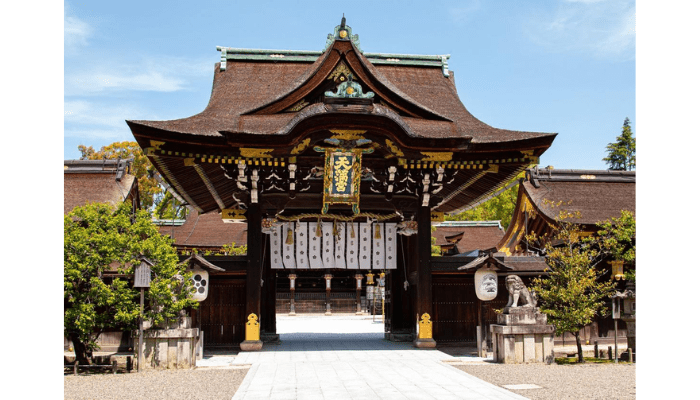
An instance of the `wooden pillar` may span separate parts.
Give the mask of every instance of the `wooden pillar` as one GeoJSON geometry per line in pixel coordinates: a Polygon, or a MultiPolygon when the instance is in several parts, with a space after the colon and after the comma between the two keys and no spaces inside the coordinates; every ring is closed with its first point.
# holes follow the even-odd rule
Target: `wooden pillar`
{"type": "MultiPolygon", "coordinates": [[[[247,255],[246,288],[246,311],[245,316],[246,325],[260,320],[261,308],[261,283],[263,270],[262,265],[262,238],[261,223],[262,221],[260,204],[250,202],[247,212],[247,255]],[[255,315],[254,320],[249,319],[252,313],[255,315]]],[[[262,342],[259,338],[249,338],[247,332],[245,341],[241,343],[241,351],[249,351],[260,350],[262,347],[262,342]]],[[[247,328],[246,332],[256,330],[247,328]]],[[[258,337],[259,335],[259,326],[258,328],[258,337]]]]}
{"type": "MultiPolygon", "coordinates": [[[[421,322],[422,326],[429,325],[425,322],[424,315],[427,314],[430,321],[434,318],[432,308],[432,279],[430,262],[431,252],[431,220],[429,207],[420,207],[417,213],[418,232],[417,237],[418,268],[417,275],[417,288],[416,311],[421,322]]],[[[413,344],[417,347],[435,348],[436,344],[432,336],[432,327],[429,334],[419,332],[419,336],[413,344]]]]}
{"type": "Polygon", "coordinates": [[[278,342],[279,336],[276,332],[276,271],[271,268],[270,263],[270,248],[269,235],[263,233],[262,237],[263,243],[263,256],[262,260],[263,266],[263,284],[261,289],[262,293],[261,306],[261,314],[260,318],[261,324],[261,340],[264,342],[278,342]]]}

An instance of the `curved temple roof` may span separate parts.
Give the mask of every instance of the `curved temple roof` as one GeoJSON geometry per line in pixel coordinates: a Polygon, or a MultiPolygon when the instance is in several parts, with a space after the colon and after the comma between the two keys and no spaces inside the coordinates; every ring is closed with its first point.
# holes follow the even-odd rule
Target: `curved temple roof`
{"type": "MultiPolygon", "coordinates": [[[[391,166],[420,173],[430,171],[439,179],[431,184],[431,192],[441,197],[429,207],[444,212],[453,212],[484,197],[531,164],[550,146],[556,134],[516,131],[494,128],[475,118],[459,100],[453,74],[447,67],[448,55],[415,55],[364,53],[359,49],[359,39],[348,26],[342,25],[349,33],[344,36],[340,25],[329,36],[325,51],[255,50],[220,47],[221,61],[215,65],[212,93],[208,105],[201,113],[185,118],[167,121],[127,121],[136,139],[169,185],[197,210],[203,213],[232,206],[239,187],[219,163],[236,164],[242,160],[250,164],[285,168],[286,163],[299,163],[299,168],[316,166],[319,155],[312,149],[338,130],[361,131],[376,151],[365,159],[377,174],[391,166]],[[449,171],[450,180],[442,181],[442,167],[449,171]]],[[[377,196],[365,184],[362,196],[377,196]]],[[[424,188],[411,189],[415,198],[424,188]]]]}

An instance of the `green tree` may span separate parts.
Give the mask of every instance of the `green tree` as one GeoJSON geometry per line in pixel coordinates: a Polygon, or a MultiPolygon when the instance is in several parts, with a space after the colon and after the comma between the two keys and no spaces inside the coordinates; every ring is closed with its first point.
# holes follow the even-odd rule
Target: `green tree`
{"type": "Polygon", "coordinates": [[[614,217],[598,224],[600,229],[597,233],[601,250],[604,254],[608,255],[614,260],[620,260],[624,261],[625,269],[625,279],[634,282],[636,279],[636,221],[634,212],[626,210],[622,210],[619,218],[614,217]]]}
{"type": "Polygon", "coordinates": [[[178,317],[183,310],[198,305],[189,295],[192,289],[191,276],[182,265],[178,265],[178,258],[171,239],[160,234],[147,211],[141,210],[133,215],[130,205],[123,203],[117,207],[101,203],[95,203],[78,207],[64,217],[64,336],[73,342],[77,360],[81,363],[90,363],[92,352],[98,348],[96,341],[99,334],[110,329],[131,330],[136,329],[139,315],[140,291],[132,287],[133,268],[140,263],[142,256],[154,263],[151,285],[146,291],[146,304],[144,318],[158,324],[178,317]]]}
{"type": "Polygon", "coordinates": [[[227,255],[246,255],[247,253],[247,245],[236,246],[236,242],[231,242],[230,244],[226,244],[222,246],[222,252],[226,254],[227,255]]]}
{"type": "Polygon", "coordinates": [[[617,137],[615,143],[609,143],[606,148],[608,156],[603,159],[608,165],[610,170],[634,170],[636,167],[636,139],[632,136],[633,134],[630,125],[630,121],[628,117],[624,121],[621,135],[617,137]]]}
{"type": "Polygon", "coordinates": [[[606,271],[595,267],[603,260],[605,254],[599,250],[600,244],[597,237],[584,235],[577,224],[567,221],[578,216],[573,213],[561,211],[557,223],[557,228],[550,237],[538,237],[530,234],[527,239],[533,247],[538,247],[546,257],[546,275],[532,279],[533,289],[538,298],[538,303],[543,313],[547,314],[549,322],[553,324],[558,336],[568,332],[575,336],[579,362],[584,362],[580,334],[580,329],[591,323],[596,315],[606,316],[607,310],[607,300],[614,292],[616,283],[611,280],[600,280],[606,271]]]}
{"type": "Polygon", "coordinates": [[[104,146],[97,151],[91,146],[79,145],[78,149],[81,153],[81,159],[86,160],[119,159],[133,158],[132,173],[138,181],[141,204],[141,208],[154,211],[156,218],[164,219],[179,218],[184,219],[186,215],[186,207],[182,207],[177,200],[173,201],[172,195],[164,190],[158,182],[158,173],[152,164],[135,141],[123,141],[104,146]]]}
{"type": "Polygon", "coordinates": [[[487,201],[473,208],[452,216],[446,216],[446,220],[459,221],[476,221],[499,220],[504,229],[507,229],[511,221],[517,200],[518,188],[517,182],[524,177],[524,172],[517,176],[517,177],[505,184],[499,189],[500,193],[487,201]]]}

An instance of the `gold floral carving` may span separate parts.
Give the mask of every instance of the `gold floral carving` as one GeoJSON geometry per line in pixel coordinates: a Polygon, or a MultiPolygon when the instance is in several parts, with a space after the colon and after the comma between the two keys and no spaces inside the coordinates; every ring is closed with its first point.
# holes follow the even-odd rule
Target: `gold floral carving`
{"type": "Polygon", "coordinates": [[[453,156],[453,152],[421,152],[425,157],[420,161],[430,162],[451,161],[453,156]]]}
{"type": "Polygon", "coordinates": [[[367,130],[330,130],[330,132],[334,134],[331,138],[333,139],[346,140],[353,140],[366,139],[362,136],[367,130]]]}
{"type": "Polygon", "coordinates": [[[398,146],[388,139],[385,139],[386,143],[389,149],[392,153],[393,154],[398,157],[404,157],[404,153],[398,148],[398,146]]]}
{"type": "Polygon", "coordinates": [[[273,158],[270,154],[274,149],[268,149],[248,148],[240,148],[240,153],[242,157],[249,158],[273,158]]]}
{"type": "Polygon", "coordinates": [[[327,80],[331,80],[335,81],[337,79],[342,75],[346,77],[352,74],[351,73],[351,72],[347,65],[341,62],[333,71],[328,77],[327,80]]]}
{"type": "Polygon", "coordinates": [[[293,106],[288,109],[287,110],[287,111],[296,112],[301,110],[310,104],[310,103],[303,99],[297,103],[293,106]]]}
{"type": "Polygon", "coordinates": [[[307,138],[297,145],[291,152],[291,154],[296,155],[301,153],[306,149],[309,144],[311,139],[307,138]]]}

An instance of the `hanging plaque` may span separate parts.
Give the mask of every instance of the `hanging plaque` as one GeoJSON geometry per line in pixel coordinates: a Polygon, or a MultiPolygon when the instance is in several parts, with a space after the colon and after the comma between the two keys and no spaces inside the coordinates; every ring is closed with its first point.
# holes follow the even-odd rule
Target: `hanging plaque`
{"type": "Polygon", "coordinates": [[[326,148],[325,153],[324,188],[323,204],[322,213],[327,213],[329,205],[334,204],[347,204],[352,206],[353,213],[358,214],[359,212],[361,165],[362,153],[368,150],[356,149],[346,150],[335,148],[326,148]]]}

